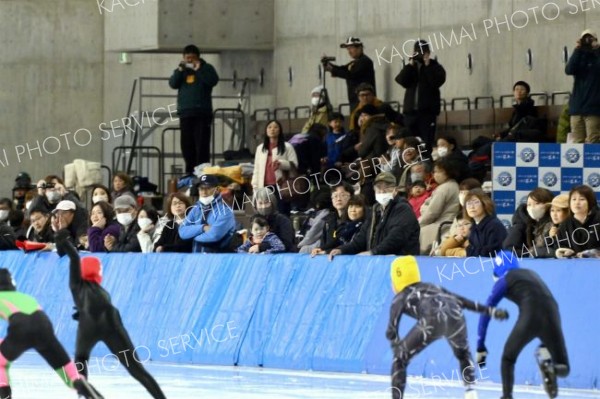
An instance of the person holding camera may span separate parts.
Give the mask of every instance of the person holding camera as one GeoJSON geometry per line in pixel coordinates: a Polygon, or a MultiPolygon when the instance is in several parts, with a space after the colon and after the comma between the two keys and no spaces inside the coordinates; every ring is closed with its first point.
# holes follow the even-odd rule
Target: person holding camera
{"type": "Polygon", "coordinates": [[[429,150],[434,146],[437,116],[440,112],[440,87],[445,83],[446,73],[444,69],[435,59],[431,58],[430,44],[423,40],[419,40],[415,42],[413,55],[394,80],[406,89],[403,103],[404,119],[404,124],[415,136],[419,136],[426,143],[429,150]]]}
{"type": "Polygon", "coordinates": [[[345,43],[340,44],[340,48],[346,48],[349,55],[352,59],[350,63],[340,66],[335,65],[330,62],[335,61],[335,57],[331,57],[323,56],[321,60],[325,70],[330,72],[333,77],[338,77],[346,80],[348,99],[352,111],[355,109],[359,102],[356,90],[357,86],[362,83],[367,83],[375,88],[375,72],[373,62],[363,51],[363,44],[359,38],[353,37],[348,37],[345,43]]]}
{"type": "Polygon", "coordinates": [[[588,29],[583,31],[565,68],[566,74],[574,76],[574,84],[569,103],[570,122],[572,135],[575,143],[600,143],[600,47],[597,34],[588,29]]]}
{"type": "Polygon", "coordinates": [[[187,175],[192,175],[195,166],[210,162],[210,156],[211,126],[213,114],[212,99],[212,89],[219,82],[219,77],[214,67],[201,58],[199,48],[194,45],[187,45],[183,51],[183,59],[173,73],[169,80],[169,87],[178,90],[178,104],[177,111],[180,121],[182,155],[185,162],[185,170],[187,175]]]}

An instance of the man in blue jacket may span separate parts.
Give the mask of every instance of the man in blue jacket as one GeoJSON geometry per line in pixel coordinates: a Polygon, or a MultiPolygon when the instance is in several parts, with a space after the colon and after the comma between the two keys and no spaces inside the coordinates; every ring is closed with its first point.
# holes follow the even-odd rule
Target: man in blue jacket
{"type": "Polygon", "coordinates": [[[600,143],[600,47],[597,34],[588,29],[582,33],[568,62],[565,69],[566,74],[574,76],[574,84],[572,94],[569,103],[570,120],[573,138],[575,143],[600,143]]]}
{"type": "Polygon", "coordinates": [[[229,244],[235,232],[235,218],[232,210],[223,200],[221,194],[217,191],[218,181],[217,176],[211,175],[202,175],[198,183],[199,201],[190,211],[179,228],[179,234],[182,239],[194,239],[193,252],[212,253],[216,253],[229,252],[229,244]]]}
{"type": "Polygon", "coordinates": [[[212,101],[212,89],[219,82],[219,77],[213,66],[200,57],[200,50],[195,45],[187,45],[183,51],[183,59],[173,73],[169,80],[170,88],[178,90],[178,105],[177,110],[180,121],[182,154],[185,161],[186,173],[191,176],[195,166],[205,163],[210,162],[210,156],[211,126],[213,114],[212,101]]]}

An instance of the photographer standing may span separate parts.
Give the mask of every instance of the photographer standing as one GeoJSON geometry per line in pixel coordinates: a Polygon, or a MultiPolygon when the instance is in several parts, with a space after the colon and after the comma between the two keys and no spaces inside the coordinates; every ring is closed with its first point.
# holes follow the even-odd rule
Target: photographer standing
{"type": "Polygon", "coordinates": [[[575,143],[600,143],[600,47],[597,34],[588,29],[583,32],[576,44],[575,49],[568,62],[565,69],[566,75],[574,75],[574,85],[569,104],[570,119],[572,134],[575,143]]]}
{"type": "Polygon", "coordinates": [[[213,113],[212,102],[212,89],[220,80],[215,68],[200,57],[200,50],[194,45],[187,45],[183,51],[183,59],[173,73],[169,80],[170,87],[178,90],[178,104],[177,111],[180,119],[181,139],[180,143],[185,164],[186,174],[193,175],[194,167],[200,164],[210,162],[210,156],[211,126],[213,113]]]}
{"type": "Polygon", "coordinates": [[[351,109],[354,110],[358,104],[358,97],[356,91],[357,86],[362,83],[367,83],[375,87],[375,75],[374,66],[372,60],[363,53],[363,44],[359,38],[353,37],[348,37],[347,41],[339,46],[348,50],[348,54],[353,60],[348,64],[341,66],[331,64],[331,61],[335,61],[334,57],[323,56],[321,60],[325,70],[331,72],[332,77],[339,77],[346,80],[348,97],[351,109]]]}
{"type": "Polygon", "coordinates": [[[417,40],[414,46],[414,54],[396,77],[395,81],[406,89],[403,103],[404,119],[404,124],[415,136],[419,136],[426,143],[429,150],[433,148],[436,128],[436,119],[440,112],[440,87],[445,83],[446,73],[444,69],[436,60],[431,58],[430,46],[425,40],[417,40]]]}

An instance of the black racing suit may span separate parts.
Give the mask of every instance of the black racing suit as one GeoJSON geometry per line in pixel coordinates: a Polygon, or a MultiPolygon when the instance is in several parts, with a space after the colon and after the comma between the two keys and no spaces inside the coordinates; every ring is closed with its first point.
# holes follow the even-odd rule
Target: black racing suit
{"type": "Polygon", "coordinates": [[[394,355],[392,370],[392,398],[397,399],[402,399],[406,384],[406,369],[411,359],[431,343],[442,337],[446,337],[453,350],[455,357],[459,360],[463,379],[465,384],[471,384],[475,383],[474,366],[468,344],[466,324],[463,313],[463,308],[482,313],[490,314],[491,308],[469,300],[432,284],[420,282],[410,285],[396,295],[391,304],[390,317],[386,335],[392,343],[394,355]],[[404,313],[418,320],[416,324],[402,340],[398,336],[398,327],[400,319],[404,313]]]}
{"type": "Polygon", "coordinates": [[[60,255],[67,254],[70,259],[70,288],[77,310],[77,316],[79,323],[76,341],[75,361],[82,375],[88,376],[87,364],[92,350],[97,343],[101,341],[105,343],[108,348],[119,360],[132,376],[142,384],[155,399],[167,399],[152,376],[148,373],[134,354],[134,346],[122,322],[119,311],[111,303],[110,295],[99,284],[81,279],[81,272],[80,259],[76,250],[63,234],[57,233],[56,238],[57,251],[60,255]]]}
{"type": "MultiPolygon", "coordinates": [[[[556,370],[557,375],[566,376],[569,372],[569,362],[560,320],[558,305],[549,289],[536,272],[526,269],[513,269],[495,283],[491,294],[487,301],[487,305],[496,306],[504,296],[519,306],[519,317],[504,347],[501,370],[503,387],[503,394],[505,398],[511,398],[514,381],[514,367],[518,356],[524,347],[535,338],[539,338],[549,351],[555,365],[560,365],[556,370]]],[[[483,316],[479,320],[478,352],[487,352],[485,345],[489,317],[483,316]]]]}

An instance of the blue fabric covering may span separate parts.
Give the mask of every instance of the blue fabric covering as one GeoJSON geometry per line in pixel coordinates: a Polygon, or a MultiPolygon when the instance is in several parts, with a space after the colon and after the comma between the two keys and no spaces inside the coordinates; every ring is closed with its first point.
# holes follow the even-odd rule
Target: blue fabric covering
{"type": "MultiPolygon", "coordinates": [[[[257,366],[389,374],[392,354],[384,334],[392,295],[389,279],[389,266],[394,256],[339,256],[331,263],[323,255],[312,259],[308,255],[126,254],[97,254],[104,264],[104,286],[109,291],[138,350],[138,358],[181,363],[257,366]]],[[[600,355],[594,332],[600,328],[594,306],[600,302],[600,291],[596,286],[600,278],[600,270],[596,260],[523,260],[520,266],[537,271],[553,292],[560,305],[563,327],[573,373],[560,384],[565,387],[594,388],[600,374],[596,361],[600,355]]],[[[10,251],[0,253],[1,266],[11,270],[20,290],[37,298],[53,322],[58,336],[69,352],[74,352],[76,324],[71,318],[73,302],[68,287],[68,262],[52,253],[25,253],[10,251]]],[[[493,260],[488,258],[419,258],[422,280],[442,285],[452,291],[481,302],[485,301],[494,283],[492,278],[493,260]]],[[[409,374],[451,379],[459,367],[447,342],[440,339],[414,358],[408,370],[409,374]]],[[[503,299],[498,306],[509,309],[512,318],[507,322],[490,321],[486,343],[489,352],[487,369],[475,374],[481,379],[499,382],[501,351],[518,313],[515,305],[503,299]]],[[[516,383],[540,384],[539,373],[533,355],[535,341],[524,349],[517,363],[516,383]]],[[[465,312],[472,352],[476,349],[478,314],[465,312]]],[[[399,330],[402,337],[414,323],[407,317],[399,330]]],[[[103,356],[108,353],[104,345],[98,345],[93,356],[103,356]]],[[[5,334],[5,322],[0,328],[0,337],[5,334]]]]}

